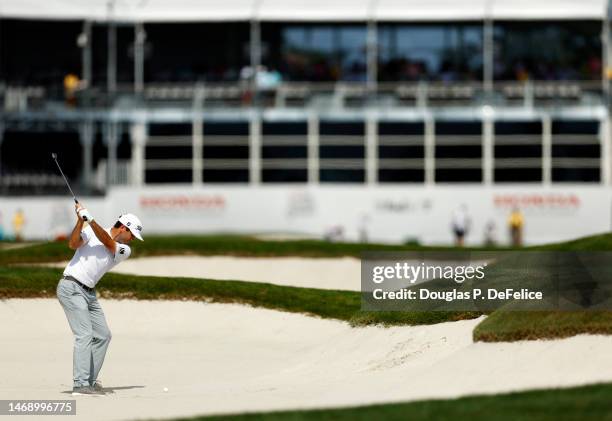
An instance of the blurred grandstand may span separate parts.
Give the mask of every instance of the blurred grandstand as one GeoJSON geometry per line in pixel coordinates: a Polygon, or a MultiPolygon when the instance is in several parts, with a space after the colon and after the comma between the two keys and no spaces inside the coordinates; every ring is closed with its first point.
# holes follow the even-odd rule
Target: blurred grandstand
{"type": "Polygon", "coordinates": [[[544,187],[572,183],[604,187],[612,183],[609,110],[610,33],[608,1],[549,0],[509,2],[494,0],[416,2],[393,0],[348,1],[232,0],[219,3],[192,1],[93,1],[82,4],[63,0],[33,5],[16,0],[4,0],[0,6],[0,195],[54,195],[62,192],[48,153],[57,150],[80,194],[104,194],[108,188],[119,185],[140,187],[161,184],[205,186],[223,183],[250,186],[267,184],[316,186],[325,184],[434,186],[449,183],[491,186],[520,183],[544,187]]]}

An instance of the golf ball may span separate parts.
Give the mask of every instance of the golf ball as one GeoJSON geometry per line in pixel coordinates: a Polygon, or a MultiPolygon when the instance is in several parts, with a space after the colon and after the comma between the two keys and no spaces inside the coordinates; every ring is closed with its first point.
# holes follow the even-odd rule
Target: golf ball
{"type": "Polygon", "coordinates": [[[164,392],[168,392],[168,388],[166,387],[164,387],[163,390],[164,392]]]}

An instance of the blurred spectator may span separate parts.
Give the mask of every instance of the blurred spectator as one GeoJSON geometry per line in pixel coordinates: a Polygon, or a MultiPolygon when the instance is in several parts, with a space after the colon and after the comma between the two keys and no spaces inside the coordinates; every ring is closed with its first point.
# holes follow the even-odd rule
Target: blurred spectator
{"type": "Polygon", "coordinates": [[[441,81],[446,82],[450,82],[455,81],[457,80],[457,76],[449,60],[444,60],[441,65],[439,73],[439,77],[441,81]]]}
{"type": "Polygon", "coordinates": [[[591,56],[588,60],[587,64],[588,66],[588,74],[590,79],[597,79],[601,77],[602,73],[602,62],[600,58],[600,57],[595,56],[591,56]]]}
{"type": "Polygon", "coordinates": [[[358,228],[359,240],[360,243],[368,243],[369,241],[368,228],[370,220],[370,219],[369,215],[365,213],[361,215],[358,228]]]}
{"type": "Polygon", "coordinates": [[[509,217],[508,222],[512,244],[515,247],[520,247],[522,244],[522,234],[524,223],[524,219],[522,214],[516,206],[511,213],[509,217]]]}
{"type": "Polygon", "coordinates": [[[346,77],[343,79],[348,81],[365,82],[367,79],[367,72],[366,65],[359,61],[353,61],[350,67],[346,73],[346,77]]]}
{"type": "Polygon", "coordinates": [[[515,79],[521,82],[525,82],[529,80],[530,79],[530,75],[526,67],[523,62],[519,62],[515,64],[514,69],[515,79]]]}
{"type": "Polygon", "coordinates": [[[240,79],[243,81],[251,81],[255,75],[255,79],[258,88],[263,90],[270,89],[275,89],[282,81],[282,77],[281,73],[276,70],[268,70],[266,66],[259,65],[255,74],[251,66],[244,66],[240,71],[240,79]]]}
{"type": "Polygon", "coordinates": [[[336,242],[343,241],[344,239],[344,227],[341,225],[334,225],[336,226],[329,227],[326,231],[324,235],[324,239],[329,242],[336,242]]]}
{"type": "Polygon", "coordinates": [[[426,64],[421,61],[412,61],[405,58],[399,58],[380,63],[380,79],[383,81],[416,81],[429,79],[429,76],[426,64]]]}
{"type": "Polygon", "coordinates": [[[19,242],[23,241],[23,228],[26,222],[24,213],[22,209],[18,209],[14,215],[12,223],[13,223],[14,234],[15,236],[15,241],[19,242]]]}
{"type": "Polygon", "coordinates": [[[66,105],[69,107],[75,107],[77,104],[76,93],[80,86],[80,80],[77,75],[72,73],[68,73],[64,78],[63,82],[64,88],[64,93],[66,105]]]}
{"type": "Polygon", "coordinates": [[[276,70],[269,70],[264,66],[259,66],[257,70],[256,79],[256,83],[258,88],[264,90],[271,90],[275,89],[279,86],[282,81],[282,77],[280,73],[276,70]]]}
{"type": "Polygon", "coordinates": [[[497,242],[496,237],[496,225],[494,221],[493,220],[489,220],[486,225],[485,228],[485,236],[484,240],[485,246],[495,246],[497,242]]]}
{"type": "Polygon", "coordinates": [[[467,209],[467,205],[463,204],[453,212],[452,217],[452,230],[454,234],[455,238],[455,245],[458,247],[464,247],[464,240],[467,235],[470,228],[471,222],[467,209]]]}

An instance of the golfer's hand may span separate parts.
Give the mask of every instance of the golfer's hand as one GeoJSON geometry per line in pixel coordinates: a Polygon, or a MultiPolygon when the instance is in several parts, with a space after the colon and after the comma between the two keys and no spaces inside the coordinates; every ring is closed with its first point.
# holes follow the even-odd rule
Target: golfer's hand
{"type": "Polygon", "coordinates": [[[90,212],[79,204],[76,204],[75,208],[77,209],[77,213],[79,217],[80,218],[84,221],[86,222],[90,222],[94,220],[94,219],[90,212]]]}

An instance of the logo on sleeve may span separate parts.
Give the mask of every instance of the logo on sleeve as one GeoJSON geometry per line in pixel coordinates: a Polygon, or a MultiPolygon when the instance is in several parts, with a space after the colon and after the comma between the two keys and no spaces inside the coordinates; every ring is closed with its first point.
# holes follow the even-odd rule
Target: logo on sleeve
{"type": "Polygon", "coordinates": [[[125,248],[121,247],[119,249],[119,254],[125,254],[125,248]]]}

